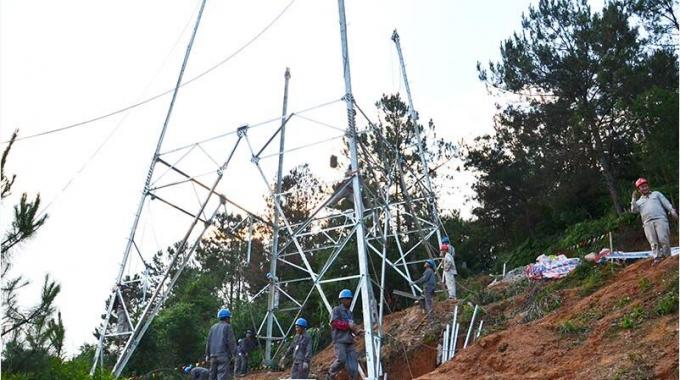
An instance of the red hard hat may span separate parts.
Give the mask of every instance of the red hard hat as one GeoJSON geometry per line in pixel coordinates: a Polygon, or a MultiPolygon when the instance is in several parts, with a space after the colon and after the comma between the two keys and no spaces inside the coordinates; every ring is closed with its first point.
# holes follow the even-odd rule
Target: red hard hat
{"type": "Polygon", "coordinates": [[[638,189],[642,184],[646,184],[649,182],[646,179],[641,177],[642,178],[637,179],[635,183],[635,185],[638,189]]]}
{"type": "Polygon", "coordinates": [[[441,244],[440,247],[440,251],[447,251],[449,250],[449,246],[446,244],[441,244]]]}

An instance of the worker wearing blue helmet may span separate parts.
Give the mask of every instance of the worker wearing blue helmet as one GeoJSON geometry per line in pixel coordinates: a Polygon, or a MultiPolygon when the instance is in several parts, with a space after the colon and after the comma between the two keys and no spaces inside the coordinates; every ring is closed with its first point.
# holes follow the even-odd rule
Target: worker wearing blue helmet
{"type": "Polygon", "coordinates": [[[340,292],[339,297],[341,304],[332,309],[331,322],[331,333],[336,355],[336,359],[331,365],[326,376],[326,380],[334,379],[344,365],[350,380],[356,379],[358,375],[358,358],[356,350],[354,346],[354,337],[362,333],[362,331],[354,322],[350,307],[353,295],[350,289],[345,289],[340,292]]]}
{"type": "Polygon", "coordinates": [[[279,363],[282,368],[286,357],[292,354],[293,362],[291,373],[291,379],[305,379],[309,378],[310,368],[313,348],[311,338],[307,333],[308,323],[305,318],[298,318],[295,323],[296,334],[293,341],[279,363]]]}
{"type": "Polygon", "coordinates": [[[411,283],[414,285],[423,285],[423,292],[424,300],[421,304],[430,322],[434,322],[433,307],[433,297],[435,292],[436,278],[434,270],[437,267],[433,259],[427,259],[424,264],[425,270],[422,277],[411,283]]]}
{"type": "Polygon", "coordinates": [[[231,378],[230,363],[235,356],[236,352],[236,340],[230,323],[231,313],[228,309],[223,308],[218,311],[217,318],[220,320],[212,326],[209,333],[206,348],[206,359],[210,364],[210,380],[227,380],[231,378]]]}
{"type": "Polygon", "coordinates": [[[188,375],[191,380],[209,380],[209,370],[205,368],[199,367],[195,367],[190,364],[184,367],[183,368],[183,372],[187,375],[188,375]]]}

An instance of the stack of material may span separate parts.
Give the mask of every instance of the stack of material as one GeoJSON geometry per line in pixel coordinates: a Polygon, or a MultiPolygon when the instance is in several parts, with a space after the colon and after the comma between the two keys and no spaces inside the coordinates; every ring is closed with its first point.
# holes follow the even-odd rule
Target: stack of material
{"type": "Polygon", "coordinates": [[[544,255],[540,255],[536,260],[536,264],[529,264],[525,269],[525,273],[528,278],[533,280],[546,279],[556,279],[565,277],[580,264],[580,258],[568,258],[563,255],[556,256],[552,255],[548,256],[544,255]]]}
{"type": "MultiPolygon", "coordinates": [[[[611,261],[618,260],[624,261],[642,259],[650,258],[654,257],[654,256],[651,250],[647,251],[624,252],[620,251],[615,251],[610,253],[608,249],[604,249],[597,255],[593,256],[593,261],[600,263],[607,261],[611,261]]],[[[680,247],[671,247],[671,256],[677,256],[680,252],[680,247]]]]}

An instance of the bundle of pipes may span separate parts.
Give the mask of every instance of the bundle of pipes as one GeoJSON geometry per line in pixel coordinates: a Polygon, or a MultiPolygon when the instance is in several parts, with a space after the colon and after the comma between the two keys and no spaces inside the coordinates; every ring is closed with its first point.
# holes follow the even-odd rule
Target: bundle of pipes
{"type": "MultiPolygon", "coordinates": [[[[442,346],[442,363],[452,359],[455,357],[457,343],[458,341],[458,336],[460,325],[457,321],[458,304],[454,308],[452,324],[447,324],[444,331],[442,346]]],[[[476,334],[473,335],[473,329],[479,306],[475,305],[464,343],[463,348],[467,347],[468,343],[471,343],[480,336],[483,324],[483,320],[480,321],[476,334]],[[472,335],[472,342],[470,339],[472,335]]]]}

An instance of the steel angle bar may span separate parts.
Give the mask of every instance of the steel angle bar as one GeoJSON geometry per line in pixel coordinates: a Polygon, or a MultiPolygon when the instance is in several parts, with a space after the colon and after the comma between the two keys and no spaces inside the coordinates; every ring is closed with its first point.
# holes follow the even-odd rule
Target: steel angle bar
{"type": "Polygon", "coordinates": [[[337,278],[322,280],[319,281],[319,283],[324,283],[337,282],[345,280],[353,279],[361,277],[360,275],[349,275],[351,276],[346,276],[337,278]]]}
{"type": "Polygon", "coordinates": [[[283,121],[280,126],[256,154],[254,154],[254,157],[259,158],[261,154],[264,150],[282,130],[284,130],[286,125],[291,118],[294,114],[289,114],[283,121]]]}
{"type": "Polygon", "coordinates": [[[212,170],[208,172],[204,172],[200,174],[191,176],[190,178],[185,178],[184,180],[180,180],[173,182],[162,184],[164,185],[155,186],[149,189],[149,191],[155,191],[168,188],[170,187],[177,186],[192,182],[200,178],[205,177],[209,175],[214,175],[215,172],[216,171],[212,170]]]}
{"type": "Polygon", "coordinates": [[[149,193],[152,198],[152,199],[161,201],[161,202],[190,217],[193,219],[193,218],[197,219],[203,223],[207,223],[207,220],[203,219],[199,216],[195,215],[188,211],[178,206],[177,206],[170,202],[155,194],[149,193]]]}
{"type": "MultiPolygon", "coordinates": [[[[224,195],[216,191],[214,193],[226,202],[256,219],[268,226],[272,226],[272,223],[266,220],[254,213],[248,210],[242,206],[236,203],[224,195]]],[[[177,168],[173,168],[173,170],[190,181],[195,183],[199,186],[207,190],[210,190],[210,187],[192,177],[188,174],[181,170],[177,168]]],[[[236,147],[239,145],[240,139],[239,139],[236,144],[230,155],[230,159],[226,162],[227,165],[235,151],[236,147]]],[[[170,165],[162,159],[158,159],[158,162],[166,165],[170,165]]],[[[221,168],[219,169],[223,171],[225,169],[221,168]]],[[[225,168],[227,167],[223,165],[225,168]]]]}
{"type": "Polygon", "coordinates": [[[120,292],[120,288],[117,288],[116,291],[121,303],[123,307],[123,310],[125,314],[130,330],[134,330],[135,327],[132,323],[132,321],[123,297],[122,293],[120,292]]]}
{"type": "Polygon", "coordinates": [[[105,337],[115,337],[131,335],[134,332],[130,331],[127,331],[129,332],[114,333],[110,333],[105,335],[105,337]]]}
{"type": "MultiPolygon", "coordinates": [[[[150,183],[150,187],[154,185],[168,173],[174,168],[195,149],[197,145],[193,145],[193,146],[177,159],[174,163],[170,164],[163,160],[163,163],[167,166],[166,170],[163,171],[160,176],[157,177],[154,181],[150,183]]],[[[160,162],[162,160],[159,158],[156,159],[160,162]]]]}
{"type": "Polygon", "coordinates": [[[302,307],[302,305],[294,298],[286,292],[279,286],[277,284],[276,288],[288,298],[300,307],[302,307]]]}
{"type": "Polygon", "coordinates": [[[255,295],[251,296],[248,297],[249,302],[251,303],[261,294],[270,286],[268,285],[266,285],[258,291],[255,295]]]}
{"type": "Polygon", "coordinates": [[[276,282],[279,284],[289,284],[291,283],[302,282],[311,280],[311,277],[303,277],[301,278],[292,279],[288,280],[280,281],[276,282]]]}
{"type": "Polygon", "coordinates": [[[306,273],[309,273],[308,269],[293,263],[285,259],[282,259],[280,255],[277,259],[280,262],[282,262],[286,264],[302,271],[306,273]]]}
{"type": "MultiPolygon", "coordinates": [[[[383,256],[382,252],[369,243],[365,245],[382,259],[393,269],[401,276],[409,282],[410,285],[411,281],[410,275],[408,275],[408,272],[404,273],[392,262],[385,256],[383,256]]],[[[412,285],[411,287],[416,289],[419,291],[421,291],[420,287],[417,285],[412,285]]]]}

